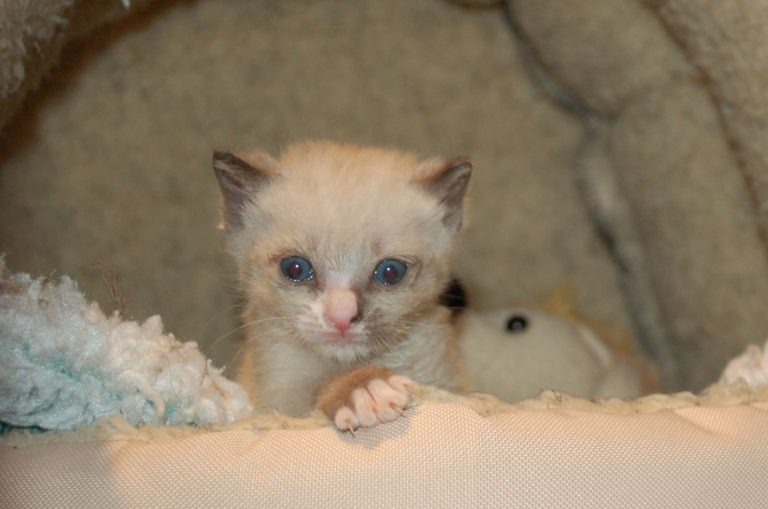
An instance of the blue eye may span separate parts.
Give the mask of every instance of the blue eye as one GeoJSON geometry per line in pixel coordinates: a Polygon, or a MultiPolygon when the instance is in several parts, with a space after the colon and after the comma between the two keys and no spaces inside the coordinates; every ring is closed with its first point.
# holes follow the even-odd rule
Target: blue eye
{"type": "Polygon", "coordinates": [[[388,286],[395,285],[401,282],[407,271],[407,264],[402,261],[394,259],[387,259],[380,262],[377,266],[373,274],[375,281],[383,285],[388,286]]]}
{"type": "Polygon", "coordinates": [[[307,259],[297,256],[291,256],[281,260],[280,265],[281,270],[284,276],[294,282],[301,282],[311,280],[314,276],[314,270],[311,264],[307,259]]]}

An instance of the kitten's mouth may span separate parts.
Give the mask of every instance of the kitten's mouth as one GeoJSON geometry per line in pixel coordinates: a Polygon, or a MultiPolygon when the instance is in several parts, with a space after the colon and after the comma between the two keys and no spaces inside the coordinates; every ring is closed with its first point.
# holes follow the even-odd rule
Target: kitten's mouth
{"type": "Polygon", "coordinates": [[[313,341],[314,345],[323,355],[343,363],[355,362],[367,358],[370,353],[369,347],[366,336],[363,332],[357,332],[347,331],[343,334],[327,331],[313,337],[313,341]]]}
{"type": "Polygon", "coordinates": [[[334,346],[350,346],[359,344],[363,338],[359,332],[347,331],[343,333],[337,332],[329,332],[325,334],[323,339],[325,343],[334,346]]]}

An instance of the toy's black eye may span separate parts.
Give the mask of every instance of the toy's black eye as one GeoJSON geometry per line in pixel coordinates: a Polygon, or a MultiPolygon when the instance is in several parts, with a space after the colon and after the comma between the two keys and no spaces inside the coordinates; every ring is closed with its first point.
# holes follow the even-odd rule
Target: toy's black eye
{"type": "Polygon", "coordinates": [[[407,264],[402,261],[394,259],[387,259],[380,262],[374,271],[373,275],[375,281],[383,285],[388,286],[395,285],[401,282],[407,271],[407,264]]]}
{"type": "Polygon", "coordinates": [[[528,319],[523,315],[512,315],[508,320],[506,326],[508,332],[515,333],[519,333],[525,331],[528,327],[528,319]]]}
{"type": "Polygon", "coordinates": [[[281,260],[280,265],[281,270],[284,276],[294,282],[301,282],[311,280],[314,276],[314,270],[311,264],[307,259],[297,256],[292,256],[281,260]]]}

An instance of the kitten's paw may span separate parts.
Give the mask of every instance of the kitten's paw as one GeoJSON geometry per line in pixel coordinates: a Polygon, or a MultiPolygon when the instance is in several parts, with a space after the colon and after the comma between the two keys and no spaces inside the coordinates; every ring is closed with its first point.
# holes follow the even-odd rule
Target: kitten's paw
{"type": "Polygon", "coordinates": [[[388,370],[372,366],[366,366],[344,374],[330,382],[325,388],[319,400],[319,406],[340,430],[353,431],[360,427],[371,427],[380,423],[392,421],[402,415],[410,402],[410,392],[415,384],[411,379],[388,370]]]}
{"type": "Polygon", "coordinates": [[[381,423],[391,421],[402,415],[410,400],[409,388],[413,386],[413,382],[409,378],[398,375],[394,375],[386,379],[376,378],[370,381],[367,386],[354,389],[351,394],[346,404],[338,409],[333,417],[334,423],[339,429],[352,431],[360,427],[371,427],[381,423]]]}

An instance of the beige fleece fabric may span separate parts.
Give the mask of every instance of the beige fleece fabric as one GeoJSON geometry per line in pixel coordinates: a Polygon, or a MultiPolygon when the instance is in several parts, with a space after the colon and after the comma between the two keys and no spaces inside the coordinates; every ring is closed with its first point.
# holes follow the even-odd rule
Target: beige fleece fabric
{"type": "Polygon", "coordinates": [[[9,0],[0,2],[0,129],[4,126],[21,107],[28,95],[39,87],[40,83],[55,66],[64,47],[73,41],[87,36],[95,29],[107,23],[121,19],[149,3],[150,0],[9,0]]]}
{"type": "Polygon", "coordinates": [[[633,311],[652,343],[666,342],[680,375],[677,381],[686,387],[701,388],[712,380],[725,359],[737,353],[745,344],[758,342],[768,327],[768,262],[765,239],[765,114],[768,103],[764,85],[768,11],[761,1],[715,2],[647,2],[604,0],[571,2],[567,8],[552,0],[513,0],[508,8],[548,79],[555,84],[554,99],[567,104],[585,127],[583,158],[578,162],[588,191],[596,197],[593,212],[616,241],[618,253],[625,263],[627,293],[636,305],[633,311]]]}
{"type": "Polygon", "coordinates": [[[0,233],[11,269],[36,274],[62,270],[81,281],[87,292],[109,310],[115,304],[94,263],[107,266],[119,280],[128,315],[140,319],[158,312],[178,338],[197,341],[222,365],[237,348],[237,313],[232,276],[218,223],[218,191],[210,166],[212,149],[260,146],[273,152],[296,138],[327,138],[413,150],[424,155],[471,155],[476,168],[471,190],[471,216],[454,264],[477,307],[542,301],[566,282],[577,288],[578,307],[587,314],[629,331],[631,323],[619,289],[616,271],[587,218],[572,179],[569,161],[581,128],[542,96],[528,78],[500,7],[471,10],[445,1],[368,0],[341,5],[334,1],[247,1],[155,2],[154,7],[71,48],[42,91],[6,131],[0,193],[0,233]]]}
{"type": "Polygon", "coordinates": [[[0,143],[0,246],[12,270],[34,273],[66,272],[81,281],[89,296],[138,320],[158,312],[179,338],[198,341],[219,365],[237,354],[237,309],[231,271],[216,224],[218,195],[210,167],[211,149],[259,146],[275,152],[290,141],[312,137],[394,146],[428,155],[470,154],[475,162],[468,227],[457,252],[455,267],[477,308],[538,303],[566,283],[575,289],[576,307],[582,315],[624,330],[658,363],[668,389],[700,389],[714,380],[723,364],[750,343],[762,342],[768,330],[768,284],[765,114],[766,7],[758,0],[728,2],[607,0],[516,0],[406,1],[314,2],[139,0],[56,1],[18,0],[0,5],[0,123],[5,124],[0,143]]]}

